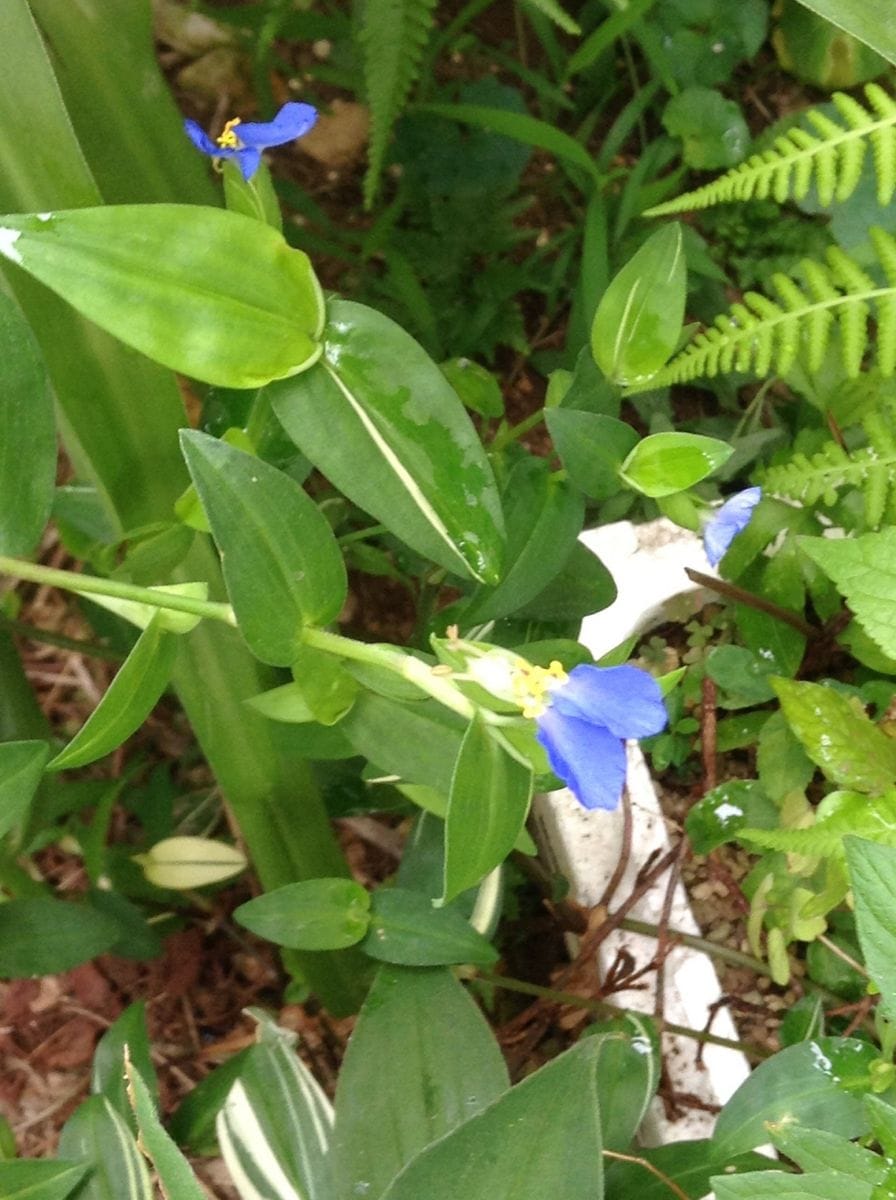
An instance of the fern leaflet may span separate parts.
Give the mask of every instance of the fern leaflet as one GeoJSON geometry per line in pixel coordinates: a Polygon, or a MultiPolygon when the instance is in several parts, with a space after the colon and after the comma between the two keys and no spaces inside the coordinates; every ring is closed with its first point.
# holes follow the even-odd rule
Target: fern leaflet
{"type": "Polygon", "coordinates": [[[839,330],[840,350],[847,375],[857,377],[870,344],[868,322],[873,312],[878,330],[874,350],[878,367],[884,377],[896,371],[896,239],[879,229],[871,229],[871,237],[887,283],[880,287],[839,247],[829,247],[826,264],[806,259],[800,264],[801,282],[779,272],[771,277],[777,299],[752,291],[698,335],[660,371],[628,388],[628,394],[733,371],[785,375],[798,360],[810,373],[821,369],[835,325],[839,330]]]}
{"type": "Polygon", "coordinates": [[[367,171],[364,182],[365,207],[371,207],[377,191],[386,149],[392,128],[406,101],[417,75],[432,24],[437,0],[365,0],[357,37],[362,50],[366,92],[371,118],[371,127],[367,171]]]}
{"type": "Polygon", "coordinates": [[[831,97],[841,121],[835,120],[816,108],[805,113],[805,125],[796,125],[775,139],[772,147],[749,158],[713,182],[648,210],[647,216],[660,216],[732,201],[772,197],[780,204],[790,198],[803,200],[814,180],[822,206],[848,199],[858,186],[868,143],[871,144],[877,182],[877,200],[882,207],[889,203],[896,189],[896,102],[879,86],[871,82],[864,87],[869,107],[838,91],[831,97]]]}
{"type": "Polygon", "coordinates": [[[868,413],[860,423],[868,441],[866,445],[848,452],[832,440],[810,457],[798,451],[788,463],[771,466],[762,474],[762,484],[769,492],[809,505],[819,502],[829,506],[835,503],[841,490],[851,488],[861,491],[864,499],[864,519],[868,529],[878,528],[886,517],[887,524],[896,523],[896,407],[896,400],[883,403],[881,410],[868,413]]]}

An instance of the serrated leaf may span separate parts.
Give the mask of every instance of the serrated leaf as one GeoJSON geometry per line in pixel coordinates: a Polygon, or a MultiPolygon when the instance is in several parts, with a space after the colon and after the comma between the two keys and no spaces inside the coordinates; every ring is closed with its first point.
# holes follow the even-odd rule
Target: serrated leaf
{"type": "Polygon", "coordinates": [[[844,843],[855,905],[857,932],[865,963],[881,994],[883,1006],[891,1021],[896,1017],[896,900],[893,889],[894,869],[896,865],[896,848],[877,844],[849,835],[844,843]]]}
{"type": "Polygon", "coordinates": [[[284,472],[222,441],[196,431],[185,430],[180,434],[183,452],[222,556],[222,568],[239,626],[251,650],[261,661],[274,665],[290,665],[298,656],[303,625],[324,625],[338,614],[348,593],[345,569],[332,529],[308,494],[284,472]]]}
{"type": "Polygon", "coordinates": [[[254,219],[217,209],[190,205],[156,204],[113,206],[0,218],[0,254],[51,288],[96,324],[161,364],[204,381],[226,387],[250,388],[306,370],[320,355],[319,335],[323,324],[323,296],[306,254],[289,246],[278,232],[254,219]]]}
{"type": "Polygon", "coordinates": [[[838,539],[798,537],[799,547],[832,579],[859,623],[885,654],[893,659],[896,655],[896,528],[887,528],[856,537],[838,539]]]}
{"type": "Polygon", "coordinates": [[[834,690],[817,684],[775,678],[772,683],[786,718],[808,755],[831,781],[844,787],[873,794],[885,792],[896,783],[896,742],[876,727],[870,719],[847,698],[834,690]]]}
{"type": "Polygon", "coordinates": [[[161,619],[157,616],[152,619],[139,638],[96,708],[69,744],[47,764],[47,769],[55,771],[83,766],[100,758],[114,750],[138,729],[160,698],[169,681],[177,646],[175,636],[165,630],[161,619]]]}
{"type": "Polygon", "coordinates": [[[335,486],[419,553],[460,575],[494,583],[498,577],[504,542],[503,517],[491,467],[467,413],[440,370],[414,339],[390,319],[368,307],[341,299],[329,302],[324,358],[310,373],[276,385],[271,391],[274,410],[292,440],[335,486]]]}

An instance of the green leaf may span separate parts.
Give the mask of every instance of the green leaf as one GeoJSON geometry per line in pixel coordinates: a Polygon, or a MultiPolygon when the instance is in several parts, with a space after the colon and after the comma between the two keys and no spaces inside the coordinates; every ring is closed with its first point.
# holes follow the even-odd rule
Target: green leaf
{"type": "Polygon", "coordinates": [[[104,1096],[93,1096],[81,1104],[63,1128],[59,1142],[59,1154],[88,1160],[92,1168],[89,1180],[78,1189],[77,1200],[155,1200],[155,1193],[145,1161],[127,1124],[104,1096]]]}
{"type": "Polygon", "coordinates": [[[680,226],[672,222],[653,233],[610,283],[599,304],[591,329],[591,347],[594,358],[604,375],[619,384],[630,385],[649,378],[663,366],[675,350],[681,336],[686,288],[686,266],[680,226]]]}
{"type": "Polygon", "coordinates": [[[16,741],[0,743],[0,838],[24,822],[41,779],[49,751],[48,745],[41,741],[16,741]]]}
{"type": "Polygon", "coordinates": [[[772,1132],[774,1146],[804,1172],[829,1171],[840,1172],[858,1181],[874,1184],[885,1182],[890,1169],[889,1165],[882,1157],[854,1144],[839,1134],[813,1129],[785,1126],[772,1132]]]}
{"type": "Polygon", "coordinates": [[[666,496],[686,489],[701,481],[723,464],[734,451],[726,442],[701,435],[675,432],[662,432],[645,437],[635,446],[622,465],[620,475],[636,491],[653,498],[666,496]]]}
{"type": "Polygon", "coordinates": [[[105,1096],[119,1114],[127,1120],[136,1131],[132,1107],[127,1095],[125,1071],[125,1054],[126,1050],[132,1064],[136,1066],[145,1082],[144,1086],[151,1087],[154,1098],[158,1101],[158,1086],[152,1060],[146,1020],[146,1004],[141,1001],[129,1005],[105,1032],[97,1045],[91,1068],[91,1092],[105,1096]]]}
{"type": "Polygon", "coordinates": [[[710,1190],[710,1177],[717,1172],[724,1172],[727,1177],[736,1172],[750,1171],[754,1172],[779,1166],[778,1161],[752,1153],[729,1159],[714,1157],[713,1143],[707,1139],[680,1142],[654,1148],[641,1148],[637,1150],[638,1157],[657,1168],[665,1178],[658,1177],[642,1164],[617,1162],[609,1165],[606,1174],[606,1196],[611,1200],[671,1200],[672,1193],[664,1178],[671,1179],[690,1197],[704,1197],[710,1190]]]}
{"type": "Polygon", "coordinates": [[[593,158],[583,145],[553,125],[530,116],[495,107],[467,104],[435,104],[416,105],[414,111],[461,122],[512,138],[525,144],[543,149],[585,171],[594,182],[601,183],[601,176],[593,158]]]}
{"type": "Polygon", "coordinates": [[[83,766],[102,757],[118,747],[137,730],[154,707],[168,684],[177,648],[176,636],[166,631],[158,616],[152,619],[137,641],[95,710],[72,740],[48,765],[48,770],[60,770],[83,766]]]}
{"type": "Polygon", "coordinates": [[[662,114],[662,123],[669,134],[683,141],[682,154],[685,164],[693,169],[705,171],[723,169],[735,165],[744,158],[750,144],[750,132],[739,105],[712,88],[693,86],[684,89],[669,100],[662,114]]]}
{"type": "Polygon", "coordinates": [[[276,385],[271,392],[275,412],[294,443],[340,491],[420,553],[457,574],[492,583],[498,578],[504,535],[499,498],[489,462],[467,413],[438,367],[412,337],[385,316],[363,305],[336,299],[329,304],[323,360],[308,374],[276,385]]]}
{"type": "Polygon", "coordinates": [[[878,729],[856,703],[830,688],[816,684],[776,678],[773,683],[785,717],[812,760],[833,783],[870,794],[886,792],[896,781],[896,742],[878,729]]]}
{"type": "Polygon", "coordinates": [[[83,903],[67,902],[47,897],[10,900],[0,905],[0,978],[17,978],[35,975],[60,973],[107,951],[118,939],[120,929],[114,920],[83,903]]]}
{"type": "Polygon", "coordinates": [[[216,385],[248,389],[307,370],[319,357],[324,313],[322,292],[305,253],[289,247],[281,235],[268,226],[242,215],[202,206],[157,204],[115,206],[0,217],[0,254],[52,289],[97,325],[164,366],[216,385]]]}
{"type": "Polygon", "coordinates": [[[445,869],[443,903],[448,901],[478,883],[510,853],[524,826],[532,791],[532,771],[477,713],[468,727],[455,763],[450,789],[446,825],[445,869]]]}
{"type": "Polygon", "coordinates": [[[599,558],[581,542],[577,541],[559,573],[540,593],[513,613],[516,618],[529,618],[546,621],[580,621],[583,617],[609,606],[617,598],[616,586],[612,576],[599,558]]]}
{"type": "Polygon", "coordinates": [[[370,924],[370,896],[362,886],[349,879],[332,878],[311,880],[285,885],[238,906],[233,915],[236,920],[257,935],[277,944],[304,950],[329,950],[343,948],[354,944],[364,937],[370,924]]]}
{"type": "Polygon", "coordinates": [[[600,1037],[584,1039],[513,1088],[484,1111],[420,1152],[383,1193],[383,1200],[528,1200],[561,1197],[565,1200],[593,1200],[603,1194],[603,1172],[600,1116],[595,1079],[601,1052],[600,1037]]]}
{"type": "Polygon", "coordinates": [[[295,1036],[267,1021],[260,1025],[261,1044],[252,1047],[217,1119],[217,1128],[223,1155],[233,1178],[243,1184],[239,1193],[246,1200],[256,1196],[279,1200],[331,1200],[330,1168],[327,1156],[333,1121],[333,1107],[294,1049],[295,1036]]]}
{"type": "Polygon", "coordinates": [[[852,1179],[848,1176],[837,1172],[814,1173],[807,1175],[786,1174],[779,1171],[768,1171],[755,1177],[751,1174],[733,1178],[715,1177],[710,1180],[717,1200],[777,1200],[780,1196],[792,1200],[872,1200],[871,1185],[852,1179]]]}
{"type": "Polygon", "coordinates": [[[661,1049],[657,1029],[649,1019],[632,1013],[604,1024],[593,1034],[601,1040],[600,1064],[596,1077],[603,1143],[608,1150],[623,1152],[628,1150],[659,1084],[661,1069],[661,1049]]]}
{"type": "Polygon", "coordinates": [[[860,1136],[868,1131],[868,1121],[862,1102],[862,1094],[870,1089],[869,1069],[879,1052],[872,1044],[849,1038],[824,1037],[790,1046],[760,1064],[729,1100],[718,1119],[713,1140],[715,1156],[733,1156],[763,1144],[768,1138],[768,1127],[782,1123],[838,1132],[848,1138],[860,1136]]]}
{"type": "Polygon", "coordinates": [[[447,797],[450,792],[454,764],[458,756],[464,731],[463,720],[433,700],[403,704],[372,693],[362,693],[339,727],[356,751],[385,772],[397,775],[406,782],[424,784],[447,797]]]}
{"type": "Polygon", "coordinates": [[[768,797],[758,781],[732,779],[707,792],[689,811],[685,820],[685,829],[695,853],[702,855],[710,853],[714,849],[735,839],[742,828],[775,829],[779,823],[779,812],[777,807],[768,797]]]}
{"type": "Polygon", "coordinates": [[[637,432],[629,425],[612,417],[565,408],[554,408],[546,412],[546,423],[555,447],[568,474],[570,482],[590,498],[599,501],[606,500],[621,490],[620,467],[639,440],[637,432]]]}
{"type": "Polygon", "coordinates": [[[153,1166],[163,1193],[178,1200],[207,1200],[207,1194],[200,1185],[188,1163],[162,1125],[150,1089],[126,1053],[124,1068],[126,1073],[128,1093],[131,1099],[139,1133],[140,1147],[153,1166]]]}
{"type": "Polygon", "coordinates": [[[479,592],[463,615],[465,623],[479,623],[512,613],[530,601],[555,578],[570,554],[583,524],[584,502],[581,496],[553,474],[545,460],[527,457],[520,460],[510,472],[503,494],[507,528],[506,570],[493,590],[479,592]]]}
{"type": "Polygon", "coordinates": [[[896,849],[848,835],[844,842],[855,907],[857,932],[865,964],[881,994],[883,1006],[890,1020],[896,1019],[896,898],[893,891],[894,869],[896,865],[896,849]]]}
{"type": "Polygon", "coordinates": [[[759,777],[764,791],[775,801],[780,802],[790,792],[804,790],[814,775],[814,765],[791,729],[783,713],[779,711],[772,714],[765,722],[760,732],[757,750],[757,765],[759,777]]]}
{"type": "Polygon", "coordinates": [[[201,1079],[182,1100],[169,1120],[168,1129],[178,1144],[185,1147],[195,1154],[218,1154],[218,1149],[215,1128],[215,1121],[233,1085],[242,1071],[252,1047],[246,1047],[224,1061],[201,1079]]]}
{"type": "Polygon", "coordinates": [[[896,657],[896,543],[896,528],[890,527],[853,538],[832,539],[801,536],[798,540],[799,547],[832,579],[859,623],[887,656],[896,657]]]}
{"type": "Polygon", "coordinates": [[[27,557],[33,553],[45,528],[53,502],[57,457],[53,400],[44,362],[35,337],[17,305],[7,295],[0,295],[0,452],[0,554],[27,557]]]}
{"type": "Polygon", "coordinates": [[[200,432],[186,430],[181,433],[182,449],[221,554],[223,571],[240,629],[253,653],[265,663],[287,666],[299,656],[302,626],[325,624],[336,617],[348,592],[344,566],[332,529],[310,497],[285,473],[255,457],[200,432]]]}
{"type": "Polygon", "coordinates": [[[462,357],[449,360],[440,364],[440,369],[465,406],[469,409],[489,418],[498,418],[504,415],[504,403],[499,383],[493,374],[479,364],[467,358],[462,357]]]}
{"type": "Polygon", "coordinates": [[[0,1194],[7,1200],[66,1200],[90,1168],[88,1164],[68,1161],[46,1161],[15,1160],[0,1162],[0,1194]]]}
{"type": "Polygon", "coordinates": [[[892,63],[896,63],[896,30],[893,26],[890,0],[799,0],[808,8],[835,25],[845,30],[882,55],[892,63]]]}
{"type": "Polygon", "coordinates": [[[742,646],[724,645],[713,647],[706,659],[707,675],[722,688],[722,703],[729,708],[743,707],[761,703],[772,699],[774,694],[771,683],[775,668],[773,664],[742,646]]]}
{"type": "Polygon", "coordinates": [[[378,890],[373,896],[369,929],[361,947],[370,957],[380,961],[401,965],[423,967],[469,963],[490,967],[497,961],[498,953],[486,939],[472,927],[462,915],[452,909],[434,908],[430,900],[420,892],[399,888],[378,890]]]}
{"type": "MultiPolygon", "coordinates": [[[[503,1057],[483,1017],[460,984],[447,969],[416,969],[391,966],[380,968],[348,1045],[336,1091],[336,1120],[332,1148],[334,1195],[378,1200],[388,1183],[415,1154],[480,1112],[506,1091],[509,1081],[503,1057]]],[[[425,1188],[414,1198],[431,1197],[425,1188]]]]}

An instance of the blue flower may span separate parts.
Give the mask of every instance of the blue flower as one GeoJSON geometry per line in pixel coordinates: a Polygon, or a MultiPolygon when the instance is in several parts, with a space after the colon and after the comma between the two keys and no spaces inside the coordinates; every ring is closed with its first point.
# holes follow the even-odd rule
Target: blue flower
{"type": "Polygon", "coordinates": [[[585,809],[615,809],[619,806],[626,775],[625,739],[650,736],[659,732],[666,726],[667,716],[659,686],[649,673],[631,666],[601,668],[586,664],[576,666],[567,675],[558,662],[552,662],[549,668],[526,666],[515,671],[515,690],[525,715],[536,718],[538,740],[545,748],[552,771],[565,782],[585,809]]]}
{"type": "Polygon", "coordinates": [[[706,524],[703,533],[704,548],[710,564],[715,567],[727,551],[734,537],[748,525],[754,510],[762,496],[762,489],[758,486],[748,488],[730,497],[713,515],[706,524]]]}
{"type": "Polygon", "coordinates": [[[250,180],[260,166],[262,150],[290,142],[306,134],[316,122],[319,113],[312,105],[296,102],[289,102],[283,105],[271,122],[244,123],[238,118],[228,121],[219,137],[213,141],[197,123],[187,118],[184,123],[186,133],[195,146],[204,153],[215,158],[236,158],[244,180],[250,180]]]}

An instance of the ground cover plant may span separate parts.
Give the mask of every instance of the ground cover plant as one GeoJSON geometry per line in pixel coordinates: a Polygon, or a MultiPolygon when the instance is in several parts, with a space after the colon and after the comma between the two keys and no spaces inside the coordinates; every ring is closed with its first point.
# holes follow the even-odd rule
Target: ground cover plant
{"type": "Polygon", "coordinates": [[[52,976],[108,954],[149,963],[200,914],[279,948],[267,993],[357,1020],[333,1089],[296,1054],[293,1033],[256,1005],[251,1039],[167,1112],[142,1003],[127,1006],[96,1046],[90,1086],[47,1157],[17,1157],[13,1137],[0,1160],[0,1193],[44,1199],[204,1195],[191,1155],[220,1151],[240,1198],[456,1197],[745,1196],[878,1197],[891,1193],[896,1103],[893,862],[896,794],[892,377],[896,368],[896,109],[891,31],[859,0],[728,7],[719,0],[439,5],[435,3],[157,5],[157,62],[148,3],[9,0],[0,58],[4,72],[0,327],[0,572],[4,578],[0,773],[0,979],[52,976]],[[657,770],[691,794],[684,830],[697,857],[734,842],[753,856],[742,892],[754,968],[804,993],[779,1042],[719,1115],[713,1139],[640,1150],[635,1134],[664,1070],[658,1024],[583,1000],[597,1022],[509,1074],[492,1023],[503,986],[501,920],[521,905],[526,871],[563,907],[563,881],[540,876],[527,818],[533,794],[566,785],[587,811],[624,804],[625,740],[642,738],[657,770]],[[598,663],[577,639],[581,618],[612,603],[616,583],[578,536],[584,527],[661,515],[703,535],[709,586],[725,604],[664,644],[627,642],[598,663]],[[72,599],[84,651],[115,660],[115,677],[80,727],[51,728],[35,703],[17,648],[30,627],[31,584],[72,599]],[[334,835],[333,818],[360,816],[395,852],[387,867],[359,873],[334,835]],[[132,740],[161,701],[186,719],[173,758],[132,740]],[[778,125],[743,107],[756,73],[788,99],[778,125]],[[363,121],[366,162],[328,156],[348,114],[363,121]],[[52,854],[77,862],[77,887],[53,886],[52,854]]]}

